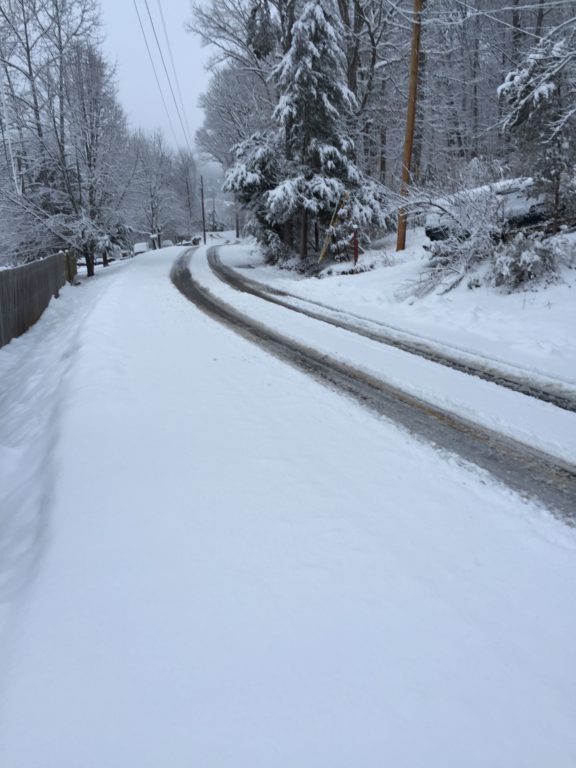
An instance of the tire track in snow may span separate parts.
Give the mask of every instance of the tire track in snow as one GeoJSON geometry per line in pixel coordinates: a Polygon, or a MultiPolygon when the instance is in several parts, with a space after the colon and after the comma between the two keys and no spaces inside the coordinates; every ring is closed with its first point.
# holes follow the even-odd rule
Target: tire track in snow
{"type": "Polygon", "coordinates": [[[576,412],[576,393],[563,382],[551,380],[542,381],[542,377],[515,366],[517,372],[509,369],[514,366],[507,366],[507,370],[498,367],[497,361],[458,351],[452,352],[444,347],[437,346],[408,332],[394,328],[384,323],[355,315],[319,302],[305,299],[245,277],[236,270],[223,264],[215,250],[211,249],[208,260],[211,269],[218,278],[234,289],[331,325],[428,360],[552,404],[565,410],[576,412]],[[294,301],[308,306],[295,306],[294,301]],[[362,325],[354,320],[362,320],[362,325]],[[366,322],[374,327],[367,327],[366,322]]]}
{"type": "MultiPolygon", "coordinates": [[[[209,290],[194,280],[188,267],[192,252],[188,251],[174,263],[171,273],[172,282],[183,295],[209,316],[232,329],[246,339],[257,344],[280,359],[291,364],[406,429],[413,435],[433,445],[481,468],[522,496],[537,500],[568,524],[576,525],[576,467],[493,431],[431,405],[362,371],[285,336],[252,319],[214,296],[209,290]]],[[[216,246],[208,249],[208,258],[213,258],[216,246]]]]}

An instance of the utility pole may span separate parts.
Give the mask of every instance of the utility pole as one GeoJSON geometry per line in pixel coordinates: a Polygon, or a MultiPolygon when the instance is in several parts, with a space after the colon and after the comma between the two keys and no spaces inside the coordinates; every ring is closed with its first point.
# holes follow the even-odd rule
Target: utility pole
{"type": "Polygon", "coordinates": [[[201,204],[202,212],[203,234],[203,242],[206,246],[206,227],[205,212],[204,193],[203,176],[201,176],[201,204]]]}
{"type": "Polygon", "coordinates": [[[189,217],[189,237],[192,237],[193,233],[192,212],[192,207],[190,187],[189,180],[188,171],[186,174],[186,183],[187,201],[189,217]]]}
{"type": "MultiPolygon", "coordinates": [[[[412,156],[415,128],[417,107],[417,97],[421,33],[421,18],[425,0],[414,0],[414,13],[409,81],[409,87],[407,111],[406,127],[403,157],[402,178],[400,194],[405,195],[410,182],[412,156]]],[[[405,250],[406,241],[407,216],[405,209],[400,209],[399,216],[397,238],[397,251],[405,250]]]]}

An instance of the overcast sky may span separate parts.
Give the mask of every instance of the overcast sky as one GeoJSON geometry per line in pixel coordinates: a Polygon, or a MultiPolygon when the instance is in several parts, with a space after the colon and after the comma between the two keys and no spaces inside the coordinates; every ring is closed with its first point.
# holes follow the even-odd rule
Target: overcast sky
{"type": "MultiPolygon", "coordinates": [[[[152,131],[159,126],[173,146],[175,140],[163,106],[138,21],[133,0],[100,0],[105,41],[104,48],[111,61],[116,63],[120,100],[128,116],[131,127],[152,131]]],[[[195,132],[202,125],[203,114],[197,105],[199,96],[206,88],[209,77],[203,67],[210,53],[202,47],[198,37],[185,31],[185,23],[190,17],[189,0],[148,0],[148,6],[153,18],[168,70],[172,76],[170,59],[165,40],[159,9],[161,3],[193,141],[195,132]]],[[[136,0],[165,95],[178,145],[185,146],[183,134],[158,52],[144,0],[136,0]]],[[[176,83],[172,84],[178,100],[176,83]]]]}

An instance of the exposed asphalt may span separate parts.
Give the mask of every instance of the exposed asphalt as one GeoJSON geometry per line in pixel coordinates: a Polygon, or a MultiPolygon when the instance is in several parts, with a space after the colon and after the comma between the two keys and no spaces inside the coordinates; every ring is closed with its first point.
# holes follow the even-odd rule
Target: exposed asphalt
{"type": "MultiPolygon", "coordinates": [[[[576,525],[576,467],[491,430],[477,425],[423,401],[366,373],[285,336],[249,317],[219,299],[192,277],[189,266],[192,251],[188,251],[175,262],[171,272],[171,280],[181,293],[209,316],[232,329],[238,334],[338,391],[347,394],[366,407],[404,428],[414,436],[484,470],[522,496],[539,502],[568,524],[576,525]]],[[[209,261],[215,265],[216,246],[208,250],[209,261]]]]}

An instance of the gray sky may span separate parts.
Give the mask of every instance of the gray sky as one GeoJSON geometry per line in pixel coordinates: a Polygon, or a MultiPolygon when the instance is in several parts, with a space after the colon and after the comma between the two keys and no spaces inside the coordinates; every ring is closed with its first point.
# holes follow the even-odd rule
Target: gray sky
{"type": "MultiPolygon", "coordinates": [[[[127,114],[132,128],[142,128],[150,132],[160,126],[171,145],[176,143],[166,115],[148,56],[132,0],[100,0],[104,37],[104,49],[110,60],[116,63],[120,100],[127,114]]],[[[208,49],[202,47],[198,37],[185,31],[184,24],[190,17],[189,0],[160,0],[171,46],[193,142],[195,132],[202,125],[203,113],[197,106],[199,96],[206,88],[209,77],[203,67],[209,55],[208,49]]],[[[155,41],[144,0],[137,0],[138,7],[165,96],[179,147],[186,145],[155,41]]],[[[178,101],[178,92],[172,73],[170,60],[159,10],[159,0],[148,0],[148,5],[153,18],[168,70],[172,78],[174,91],[178,101]]]]}

